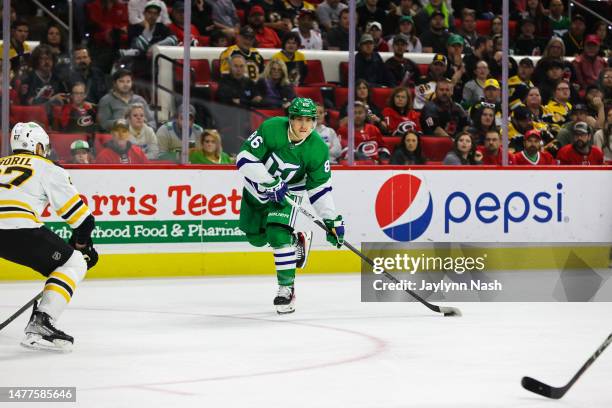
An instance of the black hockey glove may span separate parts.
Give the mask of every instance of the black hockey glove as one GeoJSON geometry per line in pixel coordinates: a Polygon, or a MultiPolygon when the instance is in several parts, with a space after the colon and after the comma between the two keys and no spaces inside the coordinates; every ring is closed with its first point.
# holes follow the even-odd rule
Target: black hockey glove
{"type": "Polygon", "coordinates": [[[91,239],[88,240],[85,247],[80,249],[76,247],[75,235],[73,234],[68,243],[77,251],[81,252],[87,264],[87,269],[89,270],[97,264],[99,257],[97,252],[93,246],[93,243],[91,239]]]}

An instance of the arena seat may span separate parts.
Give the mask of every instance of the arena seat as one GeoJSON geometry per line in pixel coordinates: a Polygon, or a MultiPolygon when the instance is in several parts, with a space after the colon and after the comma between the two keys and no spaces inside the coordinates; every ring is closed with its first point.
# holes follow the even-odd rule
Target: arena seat
{"type": "Polygon", "coordinates": [[[336,87],[334,90],[334,95],[335,103],[337,108],[340,108],[346,104],[347,104],[348,98],[348,88],[344,87],[336,87]]]}
{"type": "Polygon", "coordinates": [[[393,88],[371,88],[371,102],[377,106],[381,111],[387,106],[388,99],[393,91],[393,88]]]}
{"type": "Polygon", "coordinates": [[[9,123],[14,124],[20,122],[35,122],[42,126],[44,129],[49,130],[49,123],[46,109],[45,105],[33,105],[29,106],[19,105],[11,105],[10,109],[9,118],[9,123]]]}
{"type": "Polygon", "coordinates": [[[88,139],[86,134],[76,133],[61,133],[49,132],[50,144],[51,146],[58,156],[59,160],[65,161],[67,162],[71,160],[71,155],[70,146],[74,141],[79,140],[87,141],[88,139]]]}
{"type": "Polygon", "coordinates": [[[321,89],[318,87],[295,87],[294,89],[296,96],[300,97],[309,98],[313,100],[314,102],[318,103],[323,104],[323,97],[321,93],[321,89]]]}
{"type": "Polygon", "coordinates": [[[425,157],[430,161],[442,161],[446,155],[453,147],[453,140],[447,137],[429,136],[421,136],[422,152],[425,157]]]}
{"type": "MultiPolygon", "coordinates": [[[[196,85],[206,83],[211,81],[211,72],[208,60],[204,59],[200,59],[196,60],[190,60],[191,69],[195,76],[194,80],[196,85]]],[[[178,82],[182,82],[183,69],[182,65],[175,65],[175,80],[178,82]]],[[[183,64],[183,60],[178,60],[179,64],[183,64]]]]}
{"type": "Polygon", "coordinates": [[[330,84],[326,83],[324,74],[322,64],[320,60],[307,60],[307,74],[303,81],[303,86],[322,86],[326,85],[329,86],[330,84]]]}
{"type": "Polygon", "coordinates": [[[332,109],[328,109],[326,110],[327,114],[327,125],[336,131],[339,127],[340,113],[338,110],[332,109]]]}
{"type": "Polygon", "coordinates": [[[218,59],[213,59],[211,62],[211,71],[212,79],[216,81],[220,80],[221,75],[220,70],[220,60],[218,59]]]}
{"type": "Polygon", "coordinates": [[[392,153],[397,145],[399,142],[400,144],[401,138],[399,137],[387,137],[383,136],[383,140],[388,150],[392,153]]]}
{"type": "Polygon", "coordinates": [[[339,74],[341,86],[347,86],[348,82],[348,70],[349,66],[348,62],[340,62],[339,65],[339,74]]]}
{"type": "Polygon", "coordinates": [[[251,113],[251,130],[254,131],[259,128],[260,124],[267,119],[271,117],[280,116],[285,116],[284,110],[280,109],[257,109],[251,113]]]}
{"type": "Polygon", "coordinates": [[[111,134],[101,133],[96,133],[95,136],[94,149],[95,147],[96,154],[100,152],[111,139],[112,141],[112,136],[111,134]]]}

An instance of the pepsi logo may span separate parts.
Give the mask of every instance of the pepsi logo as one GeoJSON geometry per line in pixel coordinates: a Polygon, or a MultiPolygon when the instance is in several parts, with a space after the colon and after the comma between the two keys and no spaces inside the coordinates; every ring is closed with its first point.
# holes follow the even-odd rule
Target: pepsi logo
{"type": "Polygon", "coordinates": [[[388,237],[394,240],[403,242],[412,241],[420,237],[427,229],[432,219],[433,203],[430,191],[424,185],[422,179],[410,174],[399,174],[388,179],[381,187],[376,197],[375,212],[379,226],[388,237]]]}

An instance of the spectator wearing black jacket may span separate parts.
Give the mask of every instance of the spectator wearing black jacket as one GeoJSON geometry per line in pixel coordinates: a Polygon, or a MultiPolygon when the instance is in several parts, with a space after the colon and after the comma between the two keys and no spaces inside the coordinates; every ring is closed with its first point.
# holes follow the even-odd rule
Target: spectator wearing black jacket
{"type": "Polygon", "coordinates": [[[418,133],[411,131],[401,133],[401,140],[396,147],[391,156],[389,164],[396,165],[421,165],[426,164],[427,160],[423,155],[420,137],[418,133]]]}
{"type": "Polygon", "coordinates": [[[217,94],[219,101],[226,104],[245,107],[256,106],[260,105],[263,99],[258,90],[255,82],[246,76],[246,61],[242,55],[236,54],[230,57],[230,73],[223,76],[219,82],[219,86],[217,94]]]}
{"type": "Polygon", "coordinates": [[[93,65],[89,50],[86,46],[81,45],[74,48],[73,53],[73,67],[68,73],[67,84],[73,84],[77,82],[81,82],[85,84],[87,93],[85,100],[94,104],[98,104],[99,100],[109,91],[110,85],[108,77],[97,67],[93,65]]]}
{"type": "Polygon", "coordinates": [[[395,82],[393,77],[388,70],[379,53],[374,51],[374,42],[373,37],[369,34],[362,34],[359,45],[359,51],[356,56],[355,61],[355,75],[356,79],[364,79],[371,85],[375,87],[386,86],[393,86],[395,82]]]}
{"type": "Polygon", "coordinates": [[[452,100],[453,88],[452,80],[444,78],[437,81],[435,95],[435,99],[426,103],[421,114],[421,127],[424,134],[448,137],[452,137],[458,132],[463,130],[468,123],[468,118],[466,113],[463,108],[452,100]]]}
{"type": "Polygon", "coordinates": [[[447,44],[450,34],[444,25],[445,17],[443,13],[439,11],[434,11],[430,17],[430,25],[428,30],[421,34],[420,38],[422,45],[422,51],[425,53],[436,53],[447,54],[447,44]]]}
{"type": "Polygon", "coordinates": [[[295,93],[292,85],[289,81],[287,68],[284,62],[278,59],[271,59],[267,64],[260,78],[257,83],[258,92],[263,98],[261,105],[266,107],[287,109],[295,97],[295,93]]]}

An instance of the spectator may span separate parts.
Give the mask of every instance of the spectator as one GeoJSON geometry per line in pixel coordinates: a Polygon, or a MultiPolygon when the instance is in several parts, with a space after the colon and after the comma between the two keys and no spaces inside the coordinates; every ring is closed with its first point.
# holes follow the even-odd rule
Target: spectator
{"type": "Polygon", "coordinates": [[[544,118],[546,114],[545,108],[542,105],[542,99],[540,95],[539,89],[536,87],[534,87],[529,89],[524,99],[524,104],[529,110],[531,112],[534,123],[536,123],[536,128],[540,129],[544,128],[548,128],[544,118]]]}
{"type": "Polygon", "coordinates": [[[136,103],[130,105],[125,113],[125,117],[129,125],[130,141],[134,146],[139,146],[149,160],[157,160],[159,155],[159,144],[154,129],[153,129],[145,123],[145,107],[141,104],[136,103]]]}
{"type": "Polygon", "coordinates": [[[532,129],[525,132],[524,144],[523,149],[519,152],[515,153],[510,157],[509,164],[516,165],[552,165],[557,164],[551,154],[546,151],[541,149],[542,143],[542,137],[540,131],[532,129]]]}
{"type": "Polygon", "coordinates": [[[328,32],[334,28],[337,27],[340,19],[340,12],[345,9],[347,9],[347,5],[343,3],[338,0],[325,0],[324,2],[319,4],[316,11],[317,13],[320,27],[326,32],[328,32]]]}
{"type": "Polygon", "coordinates": [[[475,79],[468,81],[463,88],[462,106],[472,106],[482,99],[484,99],[484,91],[485,83],[489,75],[489,70],[487,62],[483,60],[477,63],[475,71],[475,79]]]}
{"type": "Polygon", "coordinates": [[[81,140],[76,140],[71,143],[70,147],[71,153],[71,157],[70,164],[89,164],[92,162],[91,158],[90,147],[87,141],[81,140]]]}
{"type": "Polygon", "coordinates": [[[86,101],[86,85],[81,82],[77,82],[72,85],[70,96],[70,102],[63,105],[59,117],[59,126],[61,131],[71,133],[85,133],[93,135],[96,129],[96,109],[94,105],[86,101]]]}
{"type": "Polygon", "coordinates": [[[230,105],[246,107],[253,106],[259,106],[264,98],[259,93],[255,82],[246,75],[247,66],[244,57],[240,54],[235,54],[230,57],[230,73],[222,76],[217,93],[217,98],[219,102],[230,105]]]}
{"type": "Polygon", "coordinates": [[[421,127],[425,134],[446,137],[450,137],[463,130],[468,123],[467,114],[460,105],[456,103],[451,99],[452,93],[452,82],[445,78],[438,80],[436,87],[434,100],[426,103],[421,114],[421,127]]]}
{"type": "Polygon", "coordinates": [[[422,51],[425,53],[438,53],[445,54],[447,51],[446,47],[450,34],[446,29],[444,24],[445,20],[445,15],[439,11],[434,11],[431,15],[429,29],[419,36],[422,44],[422,51]]]}
{"type": "Polygon", "coordinates": [[[389,12],[383,25],[384,34],[388,36],[397,33],[400,29],[400,25],[403,17],[410,17],[410,22],[414,29],[414,33],[416,37],[416,27],[413,20],[414,16],[420,11],[420,5],[418,1],[410,0],[399,0],[399,6],[393,9],[389,12]]]}
{"type": "Polygon", "coordinates": [[[367,32],[366,27],[367,23],[374,21],[381,23],[385,21],[386,15],[385,10],[378,6],[378,0],[364,0],[361,6],[357,7],[356,11],[358,19],[358,29],[362,32],[367,32]]]}
{"type": "Polygon", "coordinates": [[[570,22],[564,10],[564,5],[562,0],[551,0],[549,4],[549,8],[548,21],[550,29],[547,36],[549,37],[553,35],[557,37],[561,37],[566,34],[570,26],[570,22]]]}
{"type": "Polygon", "coordinates": [[[76,46],[73,51],[73,68],[68,75],[67,83],[83,82],[86,86],[87,94],[85,99],[94,104],[98,104],[100,100],[109,90],[109,86],[107,76],[97,67],[93,65],[88,48],[84,46],[76,46]]]}
{"type": "Polygon", "coordinates": [[[263,8],[265,13],[265,26],[274,30],[282,37],[283,34],[291,30],[293,26],[291,19],[284,11],[284,4],[283,0],[253,0],[249,2],[254,6],[257,5],[263,8]]]}
{"type": "Polygon", "coordinates": [[[510,99],[510,103],[511,107],[516,104],[519,103],[521,98],[514,94],[517,87],[522,86],[527,90],[535,87],[531,80],[534,70],[534,66],[533,61],[529,58],[525,57],[520,60],[518,64],[518,70],[517,75],[511,76],[508,80],[508,88],[510,99]],[[519,102],[514,100],[519,99],[519,102]]]}
{"type": "MultiPolygon", "coordinates": [[[[129,24],[133,26],[136,25],[141,25],[144,29],[145,25],[145,15],[146,6],[151,0],[128,0],[128,16],[129,24]]],[[[171,22],[166,5],[163,1],[159,1],[160,13],[156,21],[165,25],[169,25],[171,22]]]]}
{"type": "Polygon", "coordinates": [[[494,17],[491,21],[491,27],[489,35],[492,38],[496,36],[502,36],[503,28],[503,20],[501,15],[499,15],[494,17]]]}
{"type": "MultiPolygon", "coordinates": [[[[0,95],[2,95],[3,90],[8,90],[9,94],[9,112],[10,110],[10,106],[15,104],[19,104],[19,96],[17,92],[11,85],[13,81],[13,72],[9,67],[9,80],[7,85],[3,89],[3,84],[0,80],[0,95]]],[[[2,78],[3,69],[2,68],[2,61],[0,58],[0,78],[2,78]]],[[[2,106],[2,100],[0,97],[0,113],[2,106]]]]}
{"type": "Polygon", "coordinates": [[[572,106],[569,102],[570,90],[570,84],[564,81],[560,81],[556,86],[553,98],[544,106],[547,113],[545,118],[549,124],[552,131],[555,133],[568,121],[569,114],[572,110],[572,106]]]}
{"type": "Polygon", "coordinates": [[[584,122],[579,122],[574,125],[573,132],[573,143],[565,146],[560,149],[557,155],[557,161],[562,165],[602,165],[604,156],[602,150],[597,146],[591,145],[591,134],[588,125],[584,122]]]}
{"type": "MultiPolygon", "coordinates": [[[[203,36],[207,36],[211,37],[214,35],[221,35],[227,39],[227,34],[221,30],[217,30],[217,28],[212,17],[212,7],[204,0],[194,0],[192,7],[192,22],[203,36]]],[[[170,24],[169,20],[166,24],[170,24]]],[[[162,17],[163,15],[163,9],[162,11],[162,17]]]]}
{"type": "Polygon", "coordinates": [[[512,48],[515,55],[541,55],[543,46],[540,43],[540,38],[536,37],[536,23],[534,19],[530,17],[526,17],[519,23],[519,34],[513,42],[512,48]]]}
{"type": "Polygon", "coordinates": [[[88,20],[93,27],[93,40],[98,47],[112,50],[116,50],[122,47],[127,41],[127,33],[129,22],[127,3],[119,0],[93,0],[87,4],[87,13],[88,20]]]}
{"type": "Polygon", "coordinates": [[[280,48],[281,42],[277,34],[273,29],[264,26],[265,19],[264,14],[264,9],[260,6],[252,6],[249,12],[248,19],[249,26],[252,27],[255,33],[255,38],[258,48],[280,48]]]}
{"type": "MultiPolygon", "coordinates": [[[[425,32],[430,25],[430,21],[435,14],[442,14],[442,29],[454,29],[454,19],[445,0],[430,0],[415,17],[415,21],[417,29],[417,32],[421,33],[425,32]]],[[[446,40],[442,43],[445,44],[446,40]]]]}
{"type": "Polygon", "coordinates": [[[461,102],[462,98],[462,90],[464,86],[463,81],[466,67],[463,61],[464,43],[464,38],[456,34],[452,34],[448,37],[447,46],[447,51],[448,67],[445,76],[451,79],[454,86],[453,99],[457,102],[461,102]]]}
{"type": "Polygon", "coordinates": [[[298,33],[300,37],[301,46],[305,49],[312,50],[323,50],[323,42],[320,33],[314,29],[315,17],[315,12],[312,10],[304,9],[299,13],[297,23],[298,21],[298,26],[291,31],[298,33]]]}
{"type": "MultiPolygon", "coordinates": [[[[548,12],[543,6],[540,0],[527,0],[525,10],[515,15],[513,19],[523,22],[528,21],[532,22],[534,30],[534,34],[539,37],[543,37],[547,35],[549,30],[548,19],[546,15],[548,12]]],[[[525,55],[531,55],[530,53],[525,55]]]]}
{"type": "Polygon", "coordinates": [[[470,52],[474,47],[477,40],[480,36],[476,30],[476,11],[472,9],[468,8],[464,8],[461,13],[461,25],[458,31],[458,34],[461,35],[467,44],[466,49],[470,52]]]}
{"type": "Polygon", "coordinates": [[[611,55],[612,45],[612,37],[608,30],[608,24],[602,20],[598,20],[595,24],[595,28],[594,33],[599,38],[600,42],[600,54],[608,57],[611,55]]]}
{"type": "Polygon", "coordinates": [[[330,162],[333,164],[337,163],[342,151],[340,140],[337,135],[334,129],[330,127],[326,126],[326,112],[324,106],[320,104],[317,104],[317,122],[316,131],[326,143],[329,149],[330,162]]]}
{"type": "Polygon", "coordinates": [[[55,56],[51,48],[45,44],[37,46],[32,53],[31,60],[33,71],[29,72],[21,81],[20,86],[21,102],[26,105],[51,104],[61,104],[68,101],[68,97],[64,85],[54,72],[55,62],[55,56]]]}
{"type": "Polygon", "coordinates": [[[606,60],[599,55],[600,49],[600,40],[598,36],[594,34],[586,36],[584,43],[584,49],[583,53],[576,57],[573,62],[577,77],[578,84],[583,88],[596,84],[600,73],[603,68],[607,66],[606,60]]]}
{"type": "Polygon", "coordinates": [[[574,125],[579,122],[585,122],[589,127],[589,131],[591,134],[592,124],[595,122],[593,118],[588,116],[588,110],[586,104],[580,103],[574,106],[569,116],[568,120],[558,131],[556,138],[556,142],[559,147],[562,147],[573,142],[574,136],[574,125]]]}
{"type": "MultiPolygon", "coordinates": [[[[184,21],[184,2],[181,0],[174,2],[171,13],[171,18],[172,22],[168,26],[168,28],[172,34],[176,37],[180,46],[184,43],[184,36],[185,32],[184,21]]],[[[200,32],[194,24],[191,24],[190,30],[191,34],[191,46],[196,46],[199,44],[200,32]]],[[[214,4],[225,2],[225,0],[219,0],[214,4]]]]}
{"type": "Polygon", "coordinates": [[[283,37],[281,50],[272,56],[273,59],[277,59],[283,61],[287,68],[289,82],[295,86],[299,86],[303,81],[307,73],[307,68],[305,55],[299,50],[301,42],[300,36],[294,32],[288,32],[283,37]]]}
{"type": "MultiPolygon", "coordinates": [[[[31,50],[30,46],[26,43],[29,33],[29,26],[25,21],[17,20],[11,24],[11,32],[9,53],[9,57],[11,69],[18,77],[24,74],[28,67],[28,63],[30,59],[31,50]]],[[[0,44],[0,53],[3,53],[3,44],[0,44]]]]}
{"type": "Polygon", "coordinates": [[[257,93],[263,97],[263,99],[260,105],[269,108],[278,108],[287,109],[295,97],[295,93],[292,84],[289,82],[287,68],[284,62],[281,60],[273,58],[267,64],[262,75],[257,84],[257,93]]]}
{"type": "Polygon", "coordinates": [[[231,164],[234,162],[227,153],[223,152],[221,136],[217,130],[213,129],[204,129],[201,138],[201,148],[192,150],[189,155],[189,160],[191,164],[201,164],[214,165],[231,164]]]}
{"type": "Polygon", "coordinates": [[[502,111],[500,99],[501,95],[501,91],[499,83],[496,79],[490,78],[485,81],[484,90],[484,97],[478,102],[473,105],[469,108],[469,114],[472,122],[476,122],[476,117],[480,114],[480,110],[487,106],[495,109],[495,119],[497,127],[501,125],[501,113],[502,111]]]}
{"type": "MultiPolygon", "coordinates": [[[[416,28],[413,22],[413,18],[410,16],[402,16],[399,20],[399,28],[398,35],[403,35],[407,43],[407,47],[406,51],[410,53],[422,53],[422,45],[419,38],[416,34],[416,28]]],[[[389,47],[393,47],[394,40],[398,37],[396,34],[388,43],[389,47]]]]}
{"type": "Polygon", "coordinates": [[[612,67],[602,69],[600,73],[598,83],[598,88],[602,91],[605,105],[612,105],[612,67]]]}
{"type": "Polygon", "coordinates": [[[414,62],[407,58],[404,58],[404,54],[407,50],[408,38],[402,34],[398,34],[394,36],[393,43],[393,51],[394,55],[387,60],[385,64],[389,72],[393,77],[394,83],[400,86],[408,86],[413,87],[418,80],[420,75],[419,67],[414,62]]]}
{"type": "Polygon", "coordinates": [[[580,14],[573,14],[571,24],[569,30],[561,37],[565,45],[565,56],[577,56],[583,52],[584,44],[584,34],[586,29],[586,25],[585,18],[580,14]]]}
{"type": "Polygon", "coordinates": [[[454,145],[452,150],[448,152],[442,163],[448,165],[475,165],[480,164],[476,157],[476,150],[475,146],[472,142],[472,138],[468,132],[461,132],[454,139],[454,145]]]}
{"type": "Polygon", "coordinates": [[[388,52],[389,48],[387,42],[383,39],[382,34],[382,26],[379,22],[375,21],[370,21],[366,26],[366,33],[371,35],[373,37],[375,46],[374,48],[376,52],[388,52]]]}
{"type": "Polygon", "coordinates": [[[595,134],[593,143],[603,151],[604,155],[604,159],[606,164],[612,164],[612,105],[607,108],[606,120],[605,124],[602,129],[598,130],[595,134]]]}
{"type": "Polygon", "coordinates": [[[212,19],[217,29],[223,31],[228,37],[233,38],[236,36],[240,27],[240,23],[235,6],[231,0],[204,0],[209,4],[212,9],[212,19]]]}
{"type": "Polygon", "coordinates": [[[134,145],[129,141],[130,135],[128,122],[122,118],[114,121],[111,129],[112,139],[98,154],[96,158],[96,164],[144,164],[148,163],[148,159],[142,150],[138,146],[134,145]]]}
{"type": "MultiPolygon", "coordinates": [[[[175,115],[174,120],[169,121],[164,124],[158,129],[156,134],[159,145],[160,154],[158,159],[179,162],[182,150],[183,106],[180,105],[175,115]]],[[[194,105],[189,105],[189,138],[188,143],[190,147],[198,149],[201,146],[197,146],[196,141],[201,141],[201,136],[204,131],[202,127],[194,123],[196,112],[194,105]]]]}
{"type": "Polygon", "coordinates": [[[477,146],[477,150],[482,156],[482,164],[487,165],[494,165],[499,166],[503,164],[502,159],[503,151],[501,147],[501,136],[497,129],[491,129],[486,132],[484,139],[484,146],[477,146]]]}
{"type": "Polygon", "coordinates": [[[554,91],[559,82],[560,82],[564,79],[563,72],[563,64],[556,60],[550,60],[547,67],[546,72],[546,76],[543,80],[539,82],[538,87],[541,93],[543,101],[547,103],[554,95],[554,91]]]}
{"type": "Polygon", "coordinates": [[[496,130],[497,128],[495,121],[495,109],[488,106],[484,106],[478,110],[478,113],[473,124],[473,140],[474,144],[479,145],[483,145],[487,133],[492,130],[496,130]]]}
{"type": "MultiPolygon", "coordinates": [[[[371,102],[371,90],[366,80],[358,79],[355,84],[355,101],[361,102],[366,109],[368,123],[374,124],[384,135],[388,133],[386,122],[382,120],[382,116],[381,112],[377,106],[371,102]]],[[[341,125],[346,124],[348,107],[346,103],[340,110],[340,117],[342,118],[340,122],[341,125]]]]}
{"type": "Polygon", "coordinates": [[[349,12],[348,8],[344,8],[340,13],[340,17],[338,25],[329,31],[327,37],[328,49],[333,50],[348,51],[349,47],[349,12]]]}
{"type": "Polygon", "coordinates": [[[412,97],[408,88],[402,87],[396,87],[389,97],[388,106],[384,108],[382,114],[389,130],[392,133],[398,130],[405,132],[409,130],[420,131],[420,113],[414,110],[412,106],[412,97]]]}
{"type": "Polygon", "coordinates": [[[433,59],[429,67],[427,76],[423,78],[415,88],[414,108],[420,110],[424,107],[426,102],[432,100],[435,95],[435,92],[438,81],[446,79],[445,74],[447,70],[447,58],[442,54],[436,54],[433,59]]]}
{"type": "Polygon", "coordinates": [[[229,47],[220,54],[220,72],[222,75],[226,75],[230,73],[230,58],[236,55],[242,55],[246,65],[245,68],[249,78],[254,81],[258,80],[260,72],[263,72],[264,66],[264,60],[260,53],[253,46],[255,39],[255,31],[249,26],[245,26],[241,28],[237,37],[236,44],[229,47]]]}
{"type": "Polygon", "coordinates": [[[377,87],[384,86],[393,86],[394,81],[392,76],[389,72],[379,53],[374,51],[374,42],[373,37],[369,34],[363,34],[359,43],[359,51],[356,56],[355,61],[355,79],[364,79],[373,86],[377,87]]]}
{"type": "Polygon", "coordinates": [[[586,88],[586,93],[584,99],[586,103],[588,117],[586,121],[588,125],[596,129],[601,129],[604,125],[606,119],[605,110],[605,106],[602,92],[597,85],[592,85],[586,88]]]}
{"type": "Polygon", "coordinates": [[[48,45],[51,49],[55,56],[56,63],[57,65],[66,64],[70,64],[70,56],[67,51],[66,46],[60,26],[54,23],[50,23],[47,28],[46,35],[44,39],[39,43],[48,45]]]}
{"type": "MultiPolygon", "coordinates": [[[[368,107],[362,102],[356,101],[354,107],[354,141],[355,151],[362,152],[367,145],[371,148],[365,150],[372,154],[366,154],[366,158],[376,160],[378,159],[378,152],[380,148],[384,147],[384,142],[381,133],[378,128],[367,121],[368,113],[368,107]]],[[[346,148],[348,144],[348,128],[347,124],[343,124],[338,131],[340,138],[342,147],[346,148]]]]}
{"type": "Polygon", "coordinates": [[[227,48],[230,45],[228,37],[221,31],[214,31],[211,33],[210,40],[210,46],[213,47],[227,48]]]}
{"type": "Polygon", "coordinates": [[[569,81],[576,81],[576,76],[574,68],[571,62],[564,60],[565,52],[565,46],[562,40],[557,37],[552,37],[545,48],[541,58],[536,65],[532,80],[538,87],[546,77],[546,72],[551,61],[555,60],[562,64],[563,74],[567,77],[569,74],[569,81]]]}
{"type": "Polygon", "coordinates": [[[391,156],[389,164],[394,165],[423,165],[427,163],[427,159],[423,156],[420,136],[418,132],[411,131],[401,132],[400,131],[401,137],[400,143],[397,144],[391,156]]]}
{"type": "Polygon", "coordinates": [[[465,65],[465,75],[464,80],[467,81],[474,79],[476,65],[479,61],[483,60],[489,64],[493,57],[492,53],[493,51],[493,42],[491,38],[485,37],[479,37],[472,46],[472,52],[464,56],[463,61],[465,65]]]}
{"type": "Polygon", "coordinates": [[[287,15],[295,25],[295,20],[302,10],[308,10],[315,11],[316,7],[312,4],[308,2],[301,0],[284,0],[284,7],[283,14],[287,15]]]}
{"type": "Polygon", "coordinates": [[[160,0],[149,0],[144,7],[144,19],[142,24],[130,25],[128,32],[128,39],[131,49],[120,51],[121,55],[133,58],[134,63],[133,70],[137,77],[149,80],[151,76],[152,63],[151,65],[152,51],[151,46],[155,45],[162,46],[173,46],[178,45],[178,39],[170,30],[167,26],[157,20],[159,20],[163,2],[160,0]]]}
{"type": "Polygon", "coordinates": [[[98,107],[98,124],[100,128],[106,131],[110,130],[114,122],[119,118],[123,118],[127,109],[131,104],[138,103],[142,104],[145,109],[146,120],[150,127],[155,127],[155,121],[152,113],[143,97],[139,95],[134,94],[132,89],[133,85],[133,76],[130,71],[123,69],[119,69],[113,75],[113,87],[111,91],[101,98],[98,107]]]}
{"type": "Polygon", "coordinates": [[[531,112],[526,106],[518,106],[512,113],[510,122],[508,125],[509,151],[512,153],[520,151],[524,148],[524,136],[528,130],[536,128],[531,112]]]}

